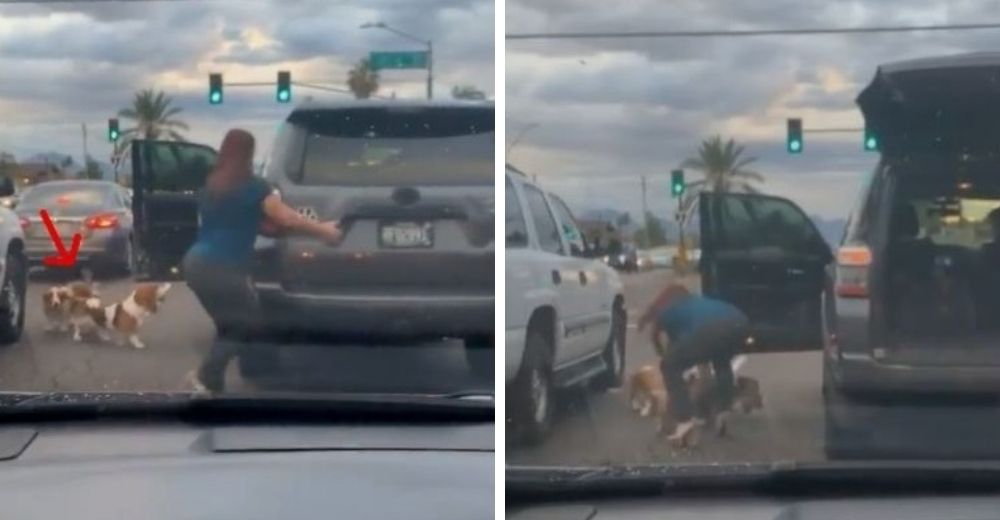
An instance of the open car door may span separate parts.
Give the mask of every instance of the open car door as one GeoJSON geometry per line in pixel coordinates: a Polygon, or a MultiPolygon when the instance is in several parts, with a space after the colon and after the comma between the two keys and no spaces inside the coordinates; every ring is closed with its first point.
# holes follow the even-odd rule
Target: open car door
{"type": "Polygon", "coordinates": [[[702,254],[700,264],[703,294],[735,304],[750,318],[752,329],[752,338],[747,350],[758,352],[809,350],[821,348],[821,298],[825,297],[828,280],[827,272],[833,258],[831,250],[812,222],[798,206],[786,199],[755,194],[727,194],[701,193],[699,203],[702,254]]]}
{"type": "Polygon", "coordinates": [[[216,152],[210,147],[193,143],[145,140],[136,140],[131,143],[134,227],[137,275],[140,279],[153,280],[176,279],[180,277],[180,265],[184,255],[195,240],[199,224],[196,195],[216,162],[216,152]]]}

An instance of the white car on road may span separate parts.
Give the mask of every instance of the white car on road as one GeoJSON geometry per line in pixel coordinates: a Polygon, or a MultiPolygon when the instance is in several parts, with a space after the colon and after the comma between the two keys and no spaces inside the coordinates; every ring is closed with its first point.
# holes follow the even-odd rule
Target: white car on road
{"type": "Polygon", "coordinates": [[[515,168],[508,166],[505,180],[506,274],[506,356],[507,418],[523,441],[532,442],[542,440],[551,425],[554,389],[587,384],[602,390],[620,386],[623,378],[627,322],[622,283],[614,270],[588,255],[586,244],[570,211],[558,197],[546,193],[515,168]]]}

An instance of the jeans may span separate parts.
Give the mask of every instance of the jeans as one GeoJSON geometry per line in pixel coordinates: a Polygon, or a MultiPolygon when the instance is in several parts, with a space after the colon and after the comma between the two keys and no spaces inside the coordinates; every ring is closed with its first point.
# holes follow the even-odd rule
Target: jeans
{"type": "MultiPolygon", "coordinates": [[[[724,410],[731,408],[735,390],[735,379],[732,367],[732,360],[739,352],[748,334],[748,320],[741,315],[730,318],[721,319],[703,326],[678,341],[671,341],[666,353],[661,361],[661,368],[670,400],[670,410],[675,421],[682,422],[690,420],[695,413],[688,388],[683,376],[685,371],[697,365],[705,363],[711,364],[714,374],[714,384],[705,399],[711,409],[724,410]]],[[[707,419],[710,409],[698,409],[698,416],[707,419]]]]}
{"type": "Polygon", "coordinates": [[[224,388],[224,374],[229,361],[238,355],[255,336],[259,319],[259,301],[250,279],[249,270],[211,260],[190,251],[184,258],[183,266],[185,279],[191,289],[214,322],[218,333],[198,371],[199,380],[212,392],[221,392],[224,388]]]}

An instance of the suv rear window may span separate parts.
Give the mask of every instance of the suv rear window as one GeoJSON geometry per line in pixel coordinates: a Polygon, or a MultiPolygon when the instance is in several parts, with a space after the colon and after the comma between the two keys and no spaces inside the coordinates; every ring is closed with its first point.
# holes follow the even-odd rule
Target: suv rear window
{"type": "Polygon", "coordinates": [[[370,186],[425,185],[493,185],[494,112],[492,107],[391,107],[297,111],[290,116],[288,122],[303,137],[301,170],[292,176],[298,183],[308,185],[370,186]]]}

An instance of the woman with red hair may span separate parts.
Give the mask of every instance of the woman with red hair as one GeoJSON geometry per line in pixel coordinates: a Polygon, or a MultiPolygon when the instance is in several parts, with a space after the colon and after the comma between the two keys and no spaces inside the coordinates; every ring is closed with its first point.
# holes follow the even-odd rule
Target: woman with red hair
{"type": "Polygon", "coordinates": [[[282,202],[265,181],[253,175],[252,166],[255,144],[253,136],[245,130],[233,129],[228,132],[222,142],[216,164],[199,196],[200,225],[197,239],[186,255],[183,263],[184,275],[189,285],[216,325],[218,336],[198,370],[189,376],[196,389],[220,392],[224,389],[224,373],[229,360],[238,354],[243,344],[251,340],[260,318],[257,312],[257,296],[249,278],[257,234],[303,233],[331,243],[339,240],[342,234],[336,222],[318,222],[303,217],[282,202]]]}

